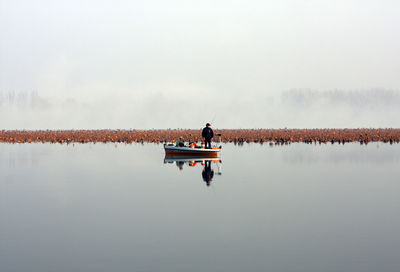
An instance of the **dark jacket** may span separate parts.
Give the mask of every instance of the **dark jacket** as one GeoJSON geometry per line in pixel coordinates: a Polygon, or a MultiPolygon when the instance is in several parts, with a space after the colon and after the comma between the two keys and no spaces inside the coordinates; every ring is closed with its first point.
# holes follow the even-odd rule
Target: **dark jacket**
{"type": "Polygon", "coordinates": [[[211,140],[214,136],[213,130],[209,127],[205,127],[204,129],[203,127],[202,133],[202,137],[206,139],[207,140],[211,140]]]}

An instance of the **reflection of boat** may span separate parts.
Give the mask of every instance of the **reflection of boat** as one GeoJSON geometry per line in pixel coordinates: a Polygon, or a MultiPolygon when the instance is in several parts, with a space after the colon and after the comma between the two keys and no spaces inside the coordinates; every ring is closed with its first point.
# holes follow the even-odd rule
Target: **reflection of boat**
{"type": "Polygon", "coordinates": [[[221,147],[215,147],[210,149],[201,147],[189,147],[187,146],[179,147],[172,144],[167,144],[169,145],[164,145],[165,153],[166,151],[166,156],[182,156],[203,157],[209,157],[213,158],[217,157],[219,152],[221,151],[221,147]]]}
{"type": "Polygon", "coordinates": [[[166,155],[164,159],[164,164],[171,164],[175,163],[179,170],[183,170],[184,165],[186,164],[190,167],[195,167],[196,165],[200,165],[203,167],[202,176],[203,181],[206,182],[207,186],[210,186],[212,179],[213,181],[214,174],[221,175],[221,166],[222,160],[218,157],[213,157],[191,156],[174,156],[166,155]],[[219,170],[215,172],[212,167],[212,163],[216,164],[219,170]]]}
{"type": "Polygon", "coordinates": [[[166,155],[164,159],[164,163],[169,163],[180,162],[189,163],[194,162],[203,164],[207,161],[216,162],[221,163],[221,159],[216,157],[203,157],[185,156],[174,156],[166,155]]]}

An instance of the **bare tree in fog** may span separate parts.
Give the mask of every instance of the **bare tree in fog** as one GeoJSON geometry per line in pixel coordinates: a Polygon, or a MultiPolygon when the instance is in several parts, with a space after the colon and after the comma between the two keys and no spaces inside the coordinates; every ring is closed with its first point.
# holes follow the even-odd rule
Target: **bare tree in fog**
{"type": "Polygon", "coordinates": [[[37,90],[27,91],[17,91],[11,90],[13,91],[6,91],[0,92],[0,107],[11,107],[15,106],[19,108],[28,109],[38,110],[43,109],[41,110],[48,109],[52,104],[45,98],[39,95],[39,93],[37,90]]]}
{"type": "Polygon", "coordinates": [[[307,89],[294,89],[284,92],[281,97],[283,104],[288,104],[293,106],[306,107],[322,103],[331,106],[347,106],[359,108],[371,107],[375,108],[396,107],[400,106],[400,92],[397,90],[374,88],[373,89],[359,90],[351,90],[349,91],[337,89],[325,91],[319,91],[307,89]]]}

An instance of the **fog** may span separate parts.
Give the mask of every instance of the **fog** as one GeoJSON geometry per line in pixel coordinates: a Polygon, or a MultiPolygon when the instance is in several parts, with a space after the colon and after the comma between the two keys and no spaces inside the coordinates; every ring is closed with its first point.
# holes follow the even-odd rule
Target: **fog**
{"type": "Polygon", "coordinates": [[[344,127],[399,127],[400,99],[400,57],[398,53],[400,46],[400,20],[398,14],[400,3],[396,1],[287,1],[115,1],[52,1],[46,0],[30,1],[0,0],[0,129],[139,128],[199,128],[207,121],[220,128],[344,127]]]}

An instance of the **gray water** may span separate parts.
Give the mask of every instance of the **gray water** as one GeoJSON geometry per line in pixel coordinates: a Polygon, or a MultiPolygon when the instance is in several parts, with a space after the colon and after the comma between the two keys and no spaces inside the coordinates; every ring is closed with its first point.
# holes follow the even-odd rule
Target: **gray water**
{"type": "Polygon", "coordinates": [[[377,144],[321,145],[292,144],[287,146],[247,145],[240,147],[229,144],[224,146],[220,163],[210,163],[214,174],[208,187],[202,176],[204,167],[200,162],[194,166],[184,163],[181,170],[176,162],[164,163],[164,152],[161,145],[88,144],[82,145],[22,144],[18,145],[0,144],[0,271],[59,271],[270,271],[400,271],[400,196],[400,145],[377,144]]]}

